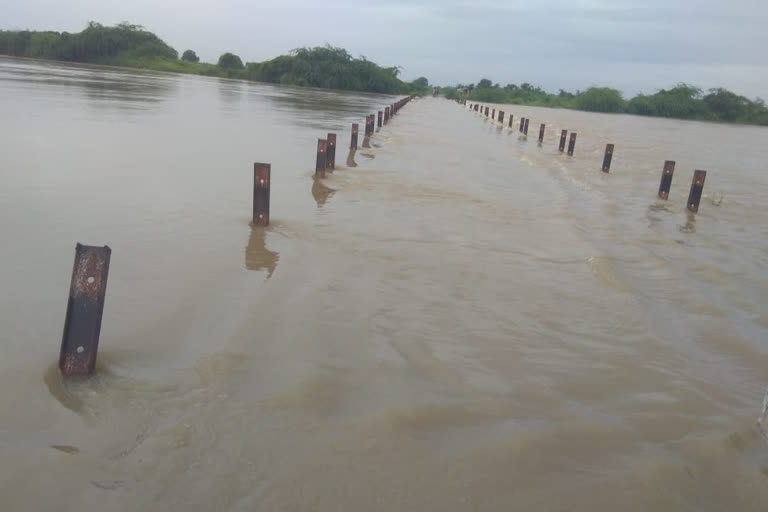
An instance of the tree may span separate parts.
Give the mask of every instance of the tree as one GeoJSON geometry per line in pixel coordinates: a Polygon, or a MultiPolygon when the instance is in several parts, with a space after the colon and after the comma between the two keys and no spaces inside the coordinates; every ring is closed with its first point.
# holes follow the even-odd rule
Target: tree
{"type": "Polygon", "coordinates": [[[576,107],[581,110],[597,112],[610,112],[612,113],[623,112],[625,108],[625,102],[619,90],[608,88],[604,88],[590,87],[588,90],[580,94],[576,99],[576,107]]]}
{"type": "Polygon", "coordinates": [[[722,88],[710,89],[710,93],[703,98],[704,102],[711,111],[717,115],[719,119],[732,122],[745,116],[750,109],[750,101],[744,97],[722,88]]]}
{"type": "Polygon", "coordinates": [[[421,88],[425,88],[429,87],[429,82],[427,78],[423,77],[420,77],[415,80],[412,83],[416,86],[421,88]]]}
{"type": "Polygon", "coordinates": [[[218,61],[218,66],[223,69],[227,69],[240,70],[244,68],[243,63],[239,56],[228,52],[221,55],[218,61]]]}
{"type": "Polygon", "coordinates": [[[195,63],[199,62],[199,58],[193,50],[189,49],[183,52],[181,59],[185,61],[195,63]]]}
{"type": "Polygon", "coordinates": [[[712,113],[708,110],[707,106],[701,99],[701,89],[684,83],[680,83],[673,88],[668,90],[662,89],[652,95],[644,97],[643,102],[635,104],[631,110],[634,113],[641,113],[637,107],[645,106],[649,115],[686,119],[705,119],[712,118],[712,113]]]}
{"type": "Polygon", "coordinates": [[[489,79],[483,78],[478,83],[476,87],[478,89],[486,88],[490,88],[492,87],[492,83],[489,79]]]}

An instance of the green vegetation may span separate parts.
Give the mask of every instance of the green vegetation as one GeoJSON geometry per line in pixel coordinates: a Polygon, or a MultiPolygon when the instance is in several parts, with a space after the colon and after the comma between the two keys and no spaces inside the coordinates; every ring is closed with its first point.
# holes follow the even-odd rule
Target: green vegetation
{"type": "Polygon", "coordinates": [[[195,63],[199,62],[199,58],[196,53],[192,50],[188,49],[182,55],[181,59],[185,61],[195,63]]]}
{"type": "Polygon", "coordinates": [[[291,55],[281,56],[271,60],[259,63],[247,63],[243,78],[256,81],[343,90],[353,90],[384,93],[423,94],[427,89],[414,82],[410,83],[402,82],[398,77],[400,68],[394,67],[382,68],[364,57],[354,58],[344,49],[325,46],[326,47],[300,48],[292,51],[291,55]]]}
{"type": "Polygon", "coordinates": [[[399,80],[399,67],[382,67],[362,57],[354,58],[344,49],[329,46],[297,49],[290,53],[264,62],[244,64],[239,56],[228,52],[221,55],[216,65],[201,62],[194,51],[186,50],[180,59],[177,52],[154,34],[137,25],[123,23],[113,27],[107,27],[91,21],[82,32],[73,34],[62,32],[0,31],[0,54],[23,57],[151,69],[161,71],[196,74],[301,86],[395,94],[427,94],[429,81],[423,77],[409,83],[399,80]]]}
{"type": "Polygon", "coordinates": [[[66,61],[105,64],[111,63],[114,59],[151,58],[160,58],[174,60],[178,58],[177,52],[156,36],[139,26],[123,23],[114,27],[108,28],[91,21],[82,32],[75,34],[53,32],[7,31],[0,31],[0,54],[66,61]]]}
{"type": "Polygon", "coordinates": [[[223,53],[219,58],[217,66],[221,68],[227,70],[241,70],[245,67],[240,57],[231,53],[223,53]]]}
{"type": "Polygon", "coordinates": [[[552,94],[526,83],[520,85],[510,84],[503,87],[483,78],[477,84],[461,85],[442,89],[446,97],[450,99],[466,98],[473,101],[506,104],[516,104],[575,109],[594,112],[621,113],[672,118],[755,124],[768,126],[768,109],[762,99],[751,100],[722,88],[712,89],[706,94],[699,88],[682,83],[668,90],[662,89],[651,95],[640,94],[629,100],[623,98],[621,92],[615,89],[592,87],[582,92],[571,93],[561,89],[557,94],[552,94]]]}

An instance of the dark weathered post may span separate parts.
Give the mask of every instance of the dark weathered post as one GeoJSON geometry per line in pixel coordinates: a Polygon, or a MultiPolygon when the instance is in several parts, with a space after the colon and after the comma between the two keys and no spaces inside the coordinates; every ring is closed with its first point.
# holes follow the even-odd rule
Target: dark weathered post
{"type": "Polygon", "coordinates": [[[513,125],[514,115],[510,114],[508,124],[508,126],[511,130],[513,127],[513,125]]]}
{"type": "Polygon", "coordinates": [[[385,125],[389,120],[390,116],[390,107],[385,107],[384,116],[384,121],[385,125]]]}
{"type": "Polygon", "coordinates": [[[489,107],[486,106],[485,109],[485,116],[488,117],[489,115],[489,107]]]}
{"type": "Polygon", "coordinates": [[[658,197],[664,200],[667,200],[670,191],[676,162],[667,160],[664,164],[658,193],[658,197]]]}
{"type": "Polygon", "coordinates": [[[607,144],[606,146],[603,163],[602,167],[602,171],[608,173],[610,170],[614,148],[614,144],[607,144]]]}
{"type": "Polygon", "coordinates": [[[525,121],[523,129],[523,133],[527,136],[529,127],[529,118],[526,118],[525,121]]]}
{"type": "Polygon", "coordinates": [[[358,145],[358,137],[359,125],[358,123],[354,123],[352,124],[351,135],[351,141],[350,148],[353,149],[357,149],[358,145]]]}
{"type": "Polygon", "coordinates": [[[565,148],[567,135],[568,131],[564,129],[564,130],[561,131],[561,134],[559,146],[559,152],[564,152],[565,148]]]}
{"type": "Polygon", "coordinates": [[[327,145],[327,141],[323,139],[318,139],[317,148],[315,178],[325,178],[326,167],[327,145]]]}
{"type": "Polygon", "coordinates": [[[525,123],[525,118],[521,117],[519,127],[519,132],[522,134],[525,123]]]}
{"type": "Polygon", "coordinates": [[[505,112],[503,111],[499,111],[499,114],[498,119],[499,123],[503,125],[505,116],[505,112]]]}
{"type": "Polygon", "coordinates": [[[271,164],[265,163],[254,163],[253,209],[252,222],[254,226],[265,226],[269,225],[270,209],[270,193],[271,171],[271,164]]]}
{"type": "Polygon", "coordinates": [[[495,107],[494,109],[492,109],[491,119],[495,119],[496,111],[495,107]]]}
{"type": "Polygon", "coordinates": [[[546,126],[543,122],[540,126],[539,134],[538,139],[538,143],[540,144],[544,143],[543,142],[545,131],[546,126]]]}
{"type": "Polygon", "coordinates": [[[377,120],[378,128],[381,128],[383,123],[383,111],[378,111],[378,118],[377,120]]]}
{"type": "Polygon", "coordinates": [[[698,213],[699,204],[702,196],[704,183],[706,177],[707,171],[703,170],[695,170],[689,194],[687,205],[688,210],[694,213],[698,213]]]}
{"type": "Polygon", "coordinates": [[[570,137],[568,145],[568,150],[567,152],[568,156],[573,156],[574,152],[577,134],[576,132],[571,132],[570,137]]]}
{"type": "Polygon", "coordinates": [[[336,139],[336,134],[332,133],[328,133],[327,136],[326,165],[326,169],[335,170],[335,161],[336,139]]]}
{"type": "Polygon", "coordinates": [[[100,247],[82,245],[78,242],[76,250],[59,359],[59,368],[64,376],[87,376],[92,374],[95,368],[111,253],[111,249],[107,246],[100,247]]]}

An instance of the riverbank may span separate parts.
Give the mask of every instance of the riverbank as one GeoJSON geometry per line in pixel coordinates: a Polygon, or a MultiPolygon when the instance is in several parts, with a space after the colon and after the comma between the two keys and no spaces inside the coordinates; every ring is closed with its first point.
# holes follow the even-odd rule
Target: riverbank
{"type": "Polygon", "coordinates": [[[751,100],[723,88],[710,89],[706,94],[701,88],[681,82],[669,89],[662,89],[650,95],[639,94],[626,101],[621,92],[615,89],[604,87],[593,87],[573,93],[561,89],[557,94],[552,94],[526,83],[501,86],[483,78],[478,84],[458,85],[445,91],[447,97],[457,99],[461,98],[475,102],[520,105],[578,110],[588,112],[621,113],[645,116],[728,123],[768,126],[768,109],[762,99],[751,100]]]}
{"type": "Polygon", "coordinates": [[[400,69],[396,66],[383,67],[362,57],[356,59],[344,49],[330,46],[297,48],[290,53],[262,62],[243,62],[239,56],[229,52],[222,54],[216,64],[200,62],[195,52],[189,48],[181,54],[157,36],[138,25],[122,23],[111,28],[91,21],[84,30],[78,33],[43,31],[0,31],[0,55],[47,60],[103,65],[246,80],[286,85],[389,94],[423,95],[428,92],[428,81],[423,77],[407,83],[399,78],[400,69]]]}

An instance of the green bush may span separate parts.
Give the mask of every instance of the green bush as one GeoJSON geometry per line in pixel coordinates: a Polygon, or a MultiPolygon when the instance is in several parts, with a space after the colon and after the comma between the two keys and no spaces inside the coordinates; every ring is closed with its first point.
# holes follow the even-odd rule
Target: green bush
{"type": "Polygon", "coordinates": [[[613,113],[624,112],[626,107],[625,102],[620,92],[616,89],[591,87],[579,95],[575,99],[575,105],[577,109],[587,111],[613,113]]]}
{"type": "Polygon", "coordinates": [[[199,58],[193,50],[189,49],[183,52],[181,59],[185,61],[195,63],[199,62],[199,58]]]}
{"type": "Polygon", "coordinates": [[[241,70],[245,67],[240,57],[232,53],[227,52],[220,56],[217,65],[221,68],[227,70],[241,70]]]}

